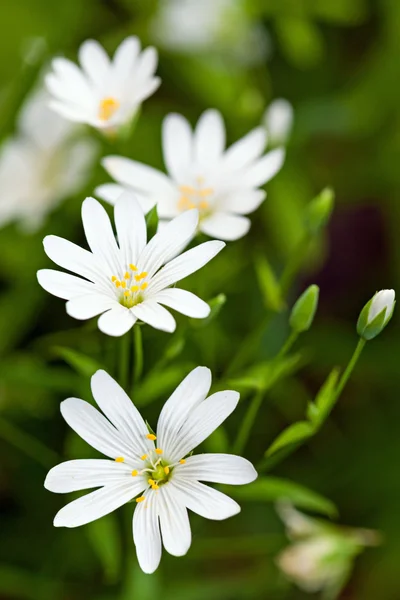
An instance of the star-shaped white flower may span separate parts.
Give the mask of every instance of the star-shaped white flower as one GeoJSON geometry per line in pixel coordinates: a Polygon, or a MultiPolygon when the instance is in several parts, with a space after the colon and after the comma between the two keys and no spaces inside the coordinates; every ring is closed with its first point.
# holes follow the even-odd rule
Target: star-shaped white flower
{"type": "Polygon", "coordinates": [[[128,37],[119,45],[111,61],[101,44],[93,40],[86,40],[79,49],[79,60],[81,68],[66,58],[57,58],[52,61],[53,71],[46,78],[47,87],[54,98],[50,106],[64,117],[70,120],[89,124],[101,130],[114,130],[130,121],[144,99],[148,98],[160,86],[160,79],[154,76],[157,65],[157,52],[152,46],[140,53],[140,40],[136,37],[128,37]]]}
{"type": "Polygon", "coordinates": [[[110,156],[103,159],[103,166],[117,183],[106,184],[97,188],[96,193],[105,200],[114,203],[122,190],[132,190],[137,193],[145,212],[156,203],[161,219],[170,219],[188,209],[197,208],[200,213],[199,229],[210,237],[226,240],[235,240],[245,235],[250,227],[250,220],[243,216],[256,210],[266,196],[266,191],[258,189],[277,173],[283,164],[285,153],[283,148],[277,148],[263,155],[267,140],[267,134],[264,127],[255,128],[243,138],[225,150],[225,129],[222,117],[217,110],[208,110],[201,116],[194,132],[185,118],[177,114],[169,114],[163,122],[163,153],[168,175],[146,165],[124,157],[110,156]]]}
{"type": "Polygon", "coordinates": [[[115,204],[114,215],[118,245],[107,213],[100,203],[92,198],[87,198],[82,204],[82,217],[85,233],[91,252],[83,249],[71,242],[56,236],[47,236],[44,240],[45,253],[58,265],[81,276],[77,277],[66,273],[47,269],[38,271],[38,280],[41,286],[49,292],[68,301],[66,307],[68,314],[74,318],[84,320],[100,315],[98,326],[101,331],[112,336],[120,336],[126,333],[138,319],[158,329],[170,332],[175,330],[176,322],[164,305],[193,318],[206,318],[210,311],[209,305],[189,291],[169,287],[196,271],[212,259],[226,245],[220,241],[206,242],[178,255],[195,234],[198,222],[198,210],[187,211],[172,221],[146,243],[147,235],[145,217],[138,203],[131,194],[123,193],[115,204]]]}
{"type": "Polygon", "coordinates": [[[125,392],[105,371],[98,371],[92,378],[92,393],[104,416],[90,404],[77,398],[70,398],[61,403],[61,412],[68,424],[90,445],[111,459],[72,460],[54,467],[47,475],[45,487],[52,492],[66,493],[93,488],[101,488],[68,504],[57,513],[54,526],[75,527],[94,521],[132,500],[136,500],[133,522],[133,536],[140,567],[147,573],[153,573],[159,565],[163,545],[170,554],[180,556],[186,554],[191,544],[191,532],[187,509],[209,519],[223,520],[240,512],[240,506],[228,496],[205,485],[199,481],[237,485],[249,483],[258,476],[254,468],[245,458],[226,454],[212,454],[188,455],[212,433],[234,411],[240,396],[236,391],[220,391],[207,398],[211,383],[211,371],[204,367],[197,367],[185,378],[164,405],[159,418],[156,435],[149,432],[145,422],[125,392]]]}

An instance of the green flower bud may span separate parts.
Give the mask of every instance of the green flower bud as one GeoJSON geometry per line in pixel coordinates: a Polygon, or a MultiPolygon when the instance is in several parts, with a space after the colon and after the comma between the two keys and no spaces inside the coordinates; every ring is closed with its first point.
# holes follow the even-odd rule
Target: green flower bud
{"type": "Polygon", "coordinates": [[[292,329],[299,333],[307,331],[311,326],[318,306],[319,294],[319,287],[316,285],[310,285],[297,300],[292,309],[289,322],[292,329]]]}
{"type": "Polygon", "coordinates": [[[378,335],[386,326],[392,317],[395,305],[395,292],[391,289],[378,291],[369,302],[364,307],[360,314],[357,324],[357,331],[360,337],[367,341],[372,339],[378,335]]]}
{"type": "Polygon", "coordinates": [[[330,188],[324,188],[317,197],[310,202],[306,209],[305,225],[308,231],[313,235],[317,234],[323,227],[325,227],[329,220],[334,206],[334,191],[330,188]]]}

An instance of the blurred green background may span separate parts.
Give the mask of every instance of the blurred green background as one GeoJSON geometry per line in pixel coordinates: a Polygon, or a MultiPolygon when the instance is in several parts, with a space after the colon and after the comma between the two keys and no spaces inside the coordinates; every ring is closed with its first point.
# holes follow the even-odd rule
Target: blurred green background
{"type": "MultiPolygon", "coordinates": [[[[56,53],[76,60],[78,45],[87,38],[99,39],[111,53],[126,35],[138,34],[144,45],[157,45],[162,88],[145,103],[132,139],[113,143],[101,141],[103,153],[121,153],[162,169],[160,129],[163,116],[177,110],[194,122],[205,108],[217,107],[225,117],[230,144],[259,123],[271,99],[284,96],[294,105],[295,121],[283,170],[268,186],[268,199],[252,218],[253,228],[243,240],[230,244],[214,262],[184,284],[207,300],[226,293],[227,301],[213,320],[200,325],[178,316],[178,329],[172,336],[144,327],[145,375],[133,398],[154,427],[161,403],[189,370],[200,363],[211,367],[216,386],[233,385],[256,365],[265,369],[288,335],[288,309],[275,306],[260,285],[255,266],[265,259],[278,276],[304,237],[304,211],[308,202],[327,184],[336,191],[336,207],[326,232],[313,241],[287,297],[289,307],[310,282],[321,286],[320,306],[313,327],[296,345],[291,365],[265,397],[244,455],[257,464],[272,441],[287,425],[303,418],[307,405],[334,365],[345,366],[357,341],[355,327],[360,310],[378,288],[400,288],[400,168],[400,3],[396,0],[255,0],[223,2],[198,0],[194,15],[166,16],[169,2],[150,0],[73,0],[57,3],[46,0],[17,0],[0,5],[0,136],[12,134],[18,110],[42,66],[56,53]],[[162,367],[162,377],[152,375],[155,365],[162,367]]],[[[107,177],[98,164],[86,189],[53,212],[41,230],[28,236],[12,224],[0,230],[0,600],[123,600],[156,598],[180,600],[297,599],[308,597],[285,581],[273,559],[288,542],[273,505],[273,494],[241,500],[242,514],[225,522],[209,522],[191,515],[194,542],[187,556],[178,560],[164,553],[160,569],[152,576],[144,576],[137,567],[131,535],[131,505],[98,523],[74,530],[52,528],[52,517],[67,499],[43,490],[45,472],[63,458],[90,456],[90,450],[66,426],[59,413],[59,401],[72,394],[90,400],[89,375],[99,364],[118,374],[118,342],[99,334],[94,321],[83,325],[65,315],[64,302],[45,293],[36,283],[36,269],[49,266],[40,241],[49,232],[83,243],[79,204],[107,177]]],[[[352,379],[323,429],[288,457],[270,466],[269,476],[291,480],[331,500],[338,509],[340,522],[356,527],[369,527],[383,532],[384,544],[363,553],[341,598],[355,600],[399,600],[400,514],[400,481],[399,324],[396,315],[386,332],[368,344],[352,379]]],[[[229,448],[242,421],[252,390],[243,386],[242,402],[223,430],[209,440],[206,450],[229,448]]]]}

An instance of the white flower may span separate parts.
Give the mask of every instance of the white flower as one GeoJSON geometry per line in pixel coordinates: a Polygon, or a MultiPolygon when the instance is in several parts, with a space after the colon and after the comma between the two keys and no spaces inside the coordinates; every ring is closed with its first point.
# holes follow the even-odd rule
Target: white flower
{"type": "Polygon", "coordinates": [[[262,156],[267,140],[265,128],[257,127],[225,151],[225,129],[223,119],[217,110],[208,110],[201,116],[193,134],[188,120],[177,114],[168,114],[163,125],[163,150],[168,176],[148,166],[123,157],[110,156],[103,159],[103,166],[118,183],[101,185],[96,191],[99,196],[112,203],[124,189],[133,190],[138,194],[145,211],[155,204],[162,219],[169,219],[190,208],[198,208],[200,215],[199,230],[211,237],[226,240],[234,240],[246,235],[250,226],[250,220],[242,215],[253,212],[266,197],[266,192],[258,188],[272,178],[281,168],[284,158],[284,149],[278,148],[262,156]]]}
{"type": "Polygon", "coordinates": [[[273,146],[286,144],[292,129],[293,123],[293,107],[287,100],[279,98],[275,100],[270,104],[265,112],[263,119],[268,135],[269,144],[273,146]]]}
{"type": "Polygon", "coordinates": [[[45,216],[63,200],[77,192],[87,182],[91,166],[97,154],[97,144],[78,136],[79,130],[77,126],[67,122],[48,108],[48,96],[42,91],[38,91],[29,98],[20,115],[17,134],[4,143],[0,156],[0,225],[16,220],[26,229],[33,230],[42,224],[45,216]]]}
{"type": "Polygon", "coordinates": [[[122,388],[105,371],[98,371],[92,378],[92,393],[104,416],[86,401],[71,397],[61,404],[61,412],[68,424],[90,445],[111,459],[71,460],[55,467],[46,475],[45,488],[56,493],[66,493],[93,488],[101,488],[68,504],[57,513],[54,526],[75,527],[94,521],[136,498],[133,522],[133,536],[140,567],[147,573],[153,573],[159,565],[163,545],[170,554],[180,556],[186,554],[191,544],[191,532],[187,509],[209,519],[223,520],[240,512],[240,506],[226,495],[205,485],[199,481],[238,485],[252,482],[258,476],[252,465],[245,458],[224,454],[187,455],[205,440],[234,411],[240,396],[236,391],[220,391],[207,398],[211,383],[211,371],[204,367],[197,367],[185,378],[165,404],[159,417],[156,435],[150,433],[143,418],[122,388]]]}
{"type": "Polygon", "coordinates": [[[159,87],[160,79],[154,76],[157,65],[157,52],[152,46],[140,53],[140,40],[136,37],[127,37],[117,49],[112,61],[99,43],[93,40],[85,41],[79,49],[80,68],[67,59],[57,58],[52,61],[53,71],[46,78],[46,84],[54,99],[50,106],[68,120],[86,123],[103,130],[114,130],[130,121],[144,99],[148,98],[159,87]]]}
{"type": "Polygon", "coordinates": [[[187,211],[172,221],[146,243],[147,235],[145,217],[135,198],[129,194],[123,194],[115,204],[114,217],[118,240],[117,244],[108,215],[99,202],[92,198],[87,198],[82,204],[82,218],[86,237],[91,253],[58,236],[47,236],[44,240],[44,247],[47,254],[56,264],[79,275],[79,277],[57,271],[45,269],[38,272],[38,279],[43,288],[54,295],[67,300],[66,309],[70,316],[83,320],[99,315],[98,326],[101,331],[112,336],[120,336],[126,333],[138,319],[158,329],[171,332],[177,327],[174,318],[162,305],[167,306],[192,318],[206,318],[211,310],[205,302],[190,292],[170,286],[199,269],[212,259],[226,244],[219,241],[206,242],[177,256],[195,234],[198,221],[198,210],[187,211]]]}

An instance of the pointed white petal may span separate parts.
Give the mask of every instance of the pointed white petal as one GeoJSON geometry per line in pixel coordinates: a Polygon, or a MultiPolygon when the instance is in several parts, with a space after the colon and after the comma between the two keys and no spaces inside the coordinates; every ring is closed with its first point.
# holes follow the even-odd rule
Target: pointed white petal
{"type": "Polygon", "coordinates": [[[96,40],[87,40],[79,47],[79,61],[84,71],[88,77],[96,87],[102,89],[106,83],[106,79],[109,73],[110,61],[108,56],[103,47],[96,40]]]}
{"type": "Polygon", "coordinates": [[[183,183],[193,159],[193,149],[192,132],[189,123],[185,118],[178,114],[174,114],[167,115],[163,122],[162,135],[162,140],[164,160],[167,170],[176,181],[183,183]]]}
{"type": "Polygon", "coordinates": [[[154,93],[159,87],[161,83],[161,79],[158,77],[154,77],[148,80],[141,85],[137,90],[135,96],[135,100],[138,104],[140,103],[154,93]]]}
{"type": "Polygon", "coordinates": [[[67,314],[75,319],[82,320],[90,319],[112,308],[117,304],[116,300],[104,294],[96,293],[90,293],[84,295],[76,296],[69,300],[66,305],[67,314]]]}
{"type": "Polygon", "coordinates": [[[206,318],[210,313],[210,306],[191,292],[177,288],[168,288],[170,289],[163,290],[155,295],[153,299],[157,302],[192,318],[206,318]]]}
{"type": "Polygon", "coordinates": [[[117,382],[103,370],[99,370],[93,376],[91,380],[91,387],[93,396],[99,407],[112,424],[123,434],[125,439],[132,445],[132,448],[139,457],[150,449],[154,449],[154,443],[147,439],[148,429],[144,421],[139,412],[129,397],[117,382]]]}
{"type": "Polygon", "coordinates": [[[224,212],[234,213],[240,215],[250,214],[256,210],[266,198],[266,191],[258,189],[239,189],[225,195],[218,202],[218,209],[224,212]]]}
{"type": "Polygon", "coordinates": [[[159,447],[163,449],[168,459],[172,443],[174,443],[182,426],[194,408],[204,401],[208,393],[211,386],[211,370],[205,367],[197,367],[189,373],[176,389],[164,405],[159,417],[157,428],[157,439],[159,447]]]}
{"type": "Polygon", "coordinates": [[[186,507],[177,500],[173,493],[173,488],[169,485],[165,485],[160,488],[158,501],[160,526],[164,548],[172,555],[177,556],[182,556],[186,554],[190,547],[191,543],[191,531],[189,519],[186,507]]]}
{"type": "Polygon", "coordinates": [[[113,73],[114,85],[123,84],[126,86],[126,79],[130,76],[139,56],[140,48],[140,40],[135,36],[130,36],[124,39],[115,52],[113,59],[113,73]]]}
{"type": "Polygon", "coordinates": [[[211,109],[204,112],[199,119],[194,134],[194,149],[195,159],[201,167],[213,166],[220,159],[225,147],[225,128],[223,119],[220,113],[216,110],[211,109]]]}
{"type": "Polygon", "coordinates": [[[85,280],[66,273],[48,269],[42,269],[37,272],[37,278],[40,285],[48,292],[60,298],[68,300],[74,296],[78,296],[92,292],[94,288],[93,284],[85,280]]]}
{"type": "Polygon", "coordinates": [[[119,337],[123,335],[132,328],[136,321],[136,318],[130,310],[120,305],[119,305],[104,313],[99,317],[98,324],[99,329],[104,333],[110,336],[119,337]]]}
{"type": "Polygon", "coordinates": [[[269,152],[246,169],[245,169],[241,178],[241,183],[243,186],[256,187],[263,185],[274,177],[282,167],[285,157],[285,150],[282,148],[278,148],[269,152]]]}
{"type": "Polygon", "coordinates": [[[114,215],[120,249],[123,262],[124,268],[128,268],[130,263],[137,264],[140,255],[146,244],[147,236],[145,217],[143,211],[135,197],[132,193],[124,192],[116,202],[114,210],[114,215]]]}
{"type": "Polygon", "coordinates": [[[232,499],[228,496],[197,481],[186,480],[177,476],[171,480],[171,485],[174,489],[172,493],[177,494],[177,498],[190,510],[205,518],[213,520],[222,520],[230,517],[240,512],[240,506],[232,499]]]}
{"type": "Polygon", "coordinates": [[[61,101],[49,101],[49,107],[57,113],[64,118],[74,122],[81,123],[90,123],[91,120],[90,113],[86,110],[76,105],[68,104],[61,101]]]}
{"type": "Polygon", "coordinates": [[[150,241],[139,258],[138,265],[139,271],[146,271],[151,278],[158,270],[163,265],[169,261],[179,253],[188,243],[192,239],[196,232],[199,216],[196,208],[185,212],[175,218],[159,231],[154,236],[150,241]]]}
{"type": "Polygon", "coordinates": [[[153,300],[147,300],[133,307],[131,310],[135,317],[157,329],[168,332],[172,332],[176,329],[176,324],[175,320],[167,310],[153,300]]]}
{"type": "Polygon", "coordinates": [[[136,480],[132,477],[128,484],[125,481],[114,484],[110,484],[100,489],[90,493],[68,504],[59,511],[54,520],[54,526],[71,528],[80,526],[89,523],[102,517],[112,512],[132,499],[143,490],[143,480],[136,480]]]}
{"type": "Polygon", "coordinates": [[[139,58],[137,66],[137,70],[135,76],[138,87],[142,85],[145,81],[155,73],[157,66],[158,61],[158,57],[157,50],[153,47],[147,47],[142,53],[139,58]]]}
{"type": "Polygon", "coordinates": [[[135,509],[133,519],[133,537],[136,548],[138,561],[141,568],[145,573],[151,574],[156,570],[160,562],[162,550],[157,507],[158,497],[151,489],[146,495],[146,501],[138,503],[135,509]]]}
{"type": "Polygon", "coordinates": [[[185,478],[216,483],[236,485],[248,484],[257,478],[257,473],[253,466],[249,461],[242,457],[228,454],[213,454],[209,453],[190,456],[187,458],[185,464],[179,465],[174,469],[174,475],[185,478]]]}
{"type": "Polygon", "coordinates": [[[232,171],[237,171],[250,164],[260,156],[266,147],[267,137],[267,133],[263,127],[258,127],[251,131],[245,136],[228,148],[224,155],[223,162],[222,164],[224,169],[232,171]]]}
{"type": "Polygon", "coordinates": [[[127,186],[135,190],[137,189],[146,192],[159,193],[161,194],[171,189],[175,190],[171,181],[165,174],[158,170],[136,161],[127,158],[116,156],[107,156],[102,161],[102,165],[112,178],[118,183],[122,185],[127,186]]]}
{"type": "Polygon", "coordinates": [[[96,187],[95,190],[95,195],[113,205],[115,204],[116,200],[120,197],[123,192],[127,191],[127,189],[119,184],[107,183],[96,187]]]}
{"type": "Polygon", "coordinates": [[[113,275],[118,275],[120,270],[119,251],[109,217],[102,205],[98,201],[90,197],[85,199],[82,205],[82,219],[86,238],[92,253],[100,258],[108,270],[109,278],[113,275]]]}
{"type": "Polygon", "coordinates": [[[52,468],[47,475],[44,486],[47,490],[57,493],[68,493],[122,482],[131,483],[132,479],[131,472],[133,468],[126,464],[108,460],[100,459],[81,459],[64,462],[52,468]]]}
{"type": "Polygon", "coordinates": [[[216,429],[220,426],[233,411],[236,407],[240,396],[238,392],[228,390],[215,393],[202,402],[190,413],[175,437],[169,446],[169,450],[168,458],[174,462],[180,460],[201,443],[216,429]]]}
{"type": "Polygon", "coordinates": [[[215,213],[201,221],[200,230],[211,237],[228,241],[236,240],[244,236],[249,231],[251,224],[250,220],[248,218],[238,215],[231,214],[222,211],[215,213]]]}
{"type": "Polygon", "coordinates": [[[174,259],[162,268],[154,277],[150,283],[147,291],[153,295],[177,282],[198,270],[206,264],[220,252],[225,245],[223,241],[209,241],[187,251],[174,259]]]}
{"type": "Polygon", "coordinates": [[[55,58],[52,62],[53,71],[56,79],[60,82],[60,87],[64,93],[64,98],[69,102],[74,103],[87,109],[93,106],[93,95],[91,87],[86,77],[76,64],[64,58],[55,58]]]}
{"type": "Polygon", "coordinates": [[[48,257],[59,266],[78,274],[94,282],[104,281],[105,279],[101,264],[97,258],[93,254],[71,242],[58,236],[51,235],[44,238],[43,243],[45,251],[48,257]]]}
{"type": "Polygon", "coordinates": [[[128,442],[125,441],[123,437],[98,410],[88,403],[80,399],[74,398],[69,398],[62,402],[60,408],[62,415],[68,424],[81,438],[98,451],[107,456],[114,459],[118,457],[129,458],[134,461],[137,458],[128,442]]]}

